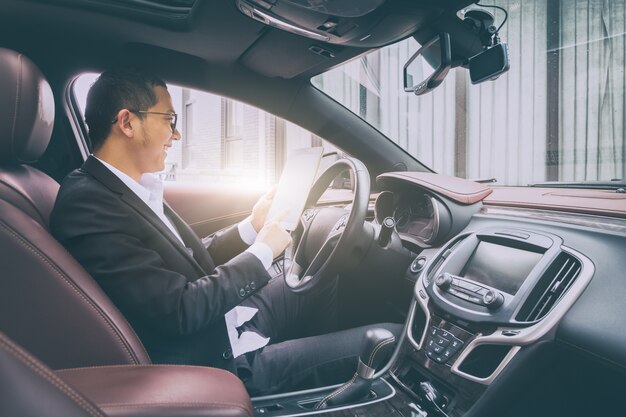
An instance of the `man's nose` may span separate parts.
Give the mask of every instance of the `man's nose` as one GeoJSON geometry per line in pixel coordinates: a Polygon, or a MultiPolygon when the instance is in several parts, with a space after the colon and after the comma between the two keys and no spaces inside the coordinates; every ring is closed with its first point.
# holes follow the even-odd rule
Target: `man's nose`
{"type": "Polygon", "coordinates": [[[182,136],[178,129],[176,127],[174,131],[172,134],[172,139],[175,140],[179,140],[183,137],[182,136]]]}

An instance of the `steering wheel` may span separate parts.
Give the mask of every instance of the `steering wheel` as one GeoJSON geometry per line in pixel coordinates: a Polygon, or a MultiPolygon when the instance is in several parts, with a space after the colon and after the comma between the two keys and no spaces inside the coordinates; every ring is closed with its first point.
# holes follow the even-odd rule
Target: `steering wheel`
{"type": "Polygon", "coordinates": [[[285,274],[285,283],[294,293],[307,293],[323,287],[325,283],[334,278],[343,268],[356,265],[366,252],[373,239],[373,229],[365,221],[370,195],[370,178],[368,170],[362,162],[353,158],[344,158],[335,162],[320,176],[311,189],[304,212],[301,218],[302,232],[300,240],[295,239],[291,264],[285,274]],[[354,193],[350,209],[337,207],[315,208],[316,203],[334,179],[344,170],[349,170],[354,178],[354,193]]]}

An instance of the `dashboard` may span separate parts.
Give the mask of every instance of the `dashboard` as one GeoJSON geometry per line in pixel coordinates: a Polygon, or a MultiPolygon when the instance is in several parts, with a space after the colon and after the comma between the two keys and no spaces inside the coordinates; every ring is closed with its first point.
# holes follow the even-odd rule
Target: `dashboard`
{"type": "Polygon", "coordinates": [[[381,223],[384,218],[390,216],[394,219],[396,231],[404,238],[424,245],[428,245],[436,241],[439,232],[441,205],[435,198],[422,192],[410,191],[405,193],[395,194],[388,191],[381,193],[377,199],[375,212],[376,218],[381,223]]]}
{"type": "MultiPolygon", "coordinates": [[[[608,209],[602,209],[603,201],[591,204],[582,197],[577,212],[569,194],[567,204],[545,204],[543,200],[503,202],[502,195],[488,197],[497,190],[430,174],[410,173],[392,173],[379,176],[378,183],[382,190],[376,202],[375,213],[377,221],[392,216],[400,239],[417,255],[404,276],[414,284],[403,359],[392,372],[398,383],[421,398],[425,410],[433,409],[424,396],[424,383],[436,392],[435,415],[495,415],[493,393],[500,393],[507,384],[521,389],[520,375],[531,372],[542,378],[546,371],[545,364],[532,352],[556,350],[565,369],[586,363],[588,372],[580,377],[599,379],[594,387],[576,393],[575,388],[558,392],[573,403],[589,397],[588,403],[607,411],[612,410],[612,402],[595,403],[607,393],[626,387],[626,333],[615,329],[626,329],[626,262],[622,252],[626,245],[626,201],[619,196],[606,194],[608,209]]],[[[564,377],[559,383],[573,387],[573,382],[564,377]]],[[[509,393],[511,402],[519,392],[509,393]]],[[[496,402],[502,407],[504,396],[496,402]]],[[[555,198],[552,190],[544,192],[555,198]]]]}

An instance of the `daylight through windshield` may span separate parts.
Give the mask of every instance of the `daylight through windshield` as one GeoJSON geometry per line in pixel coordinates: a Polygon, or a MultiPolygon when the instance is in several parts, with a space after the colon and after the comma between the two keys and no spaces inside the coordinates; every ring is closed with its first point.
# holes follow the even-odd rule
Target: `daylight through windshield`
{"type": "MultiPolygon", "coordinates": [[[[437,172],[472,179],[497,179],[497,185],[524,185],[547,181],[606,181],[626,178],[625,71],[626,1],[592,0],[532,0],[500,1],[488,2],[508,9],[508,20],[500,32],[501,39],[509,44],[510,70],[495,80],[472,86],[467,69],[457,68],[450,71],[443,84],[430,94],[418,96],[403,91],[402,66],[420,46],[413,38],[386,47],[313,78],[314,85],[368,122],[417,159],[437,172]]],[[[503,14],[496,10],[496,25],[503,21],[503,14]]]]}

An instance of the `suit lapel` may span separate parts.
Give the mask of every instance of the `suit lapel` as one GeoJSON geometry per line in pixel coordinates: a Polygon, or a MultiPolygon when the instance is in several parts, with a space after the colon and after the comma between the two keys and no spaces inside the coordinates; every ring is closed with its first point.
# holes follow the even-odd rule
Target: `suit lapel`
{"type": "MultiPolygon", "coordinates": [[[[81,168],[89,173],[113,192],[121,195],[121,199],[138,213],[143,218],[148,222],[162,235],[171,243],[174,248],[178,251],[193,265],[197,272],[204,275],[207,273],[200,265],[193,256],[181,242],[154,212],[149,206],[148,206],[113,173],[93,156],[89,156],[81,168]]],[[[193,251],[196,252],[196,248],[191,247],[193,251]]]]}
{"type": "Polygon", "coordinates": [[[186,245],[193,250],[193,255],[196,261],[207,271],[212,271],[215,267],[215,265],[207,250],[194,232],[180,216],[164,201],[164,209],[165,213],[175,226],[186,245]]]}

